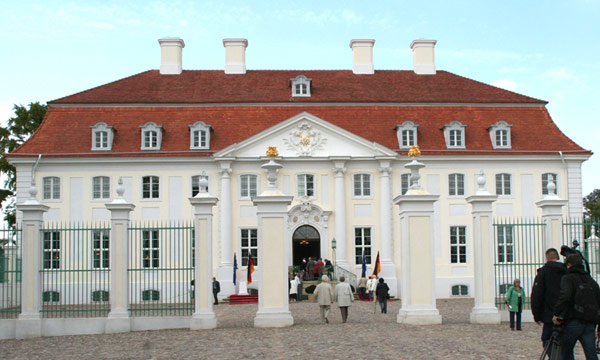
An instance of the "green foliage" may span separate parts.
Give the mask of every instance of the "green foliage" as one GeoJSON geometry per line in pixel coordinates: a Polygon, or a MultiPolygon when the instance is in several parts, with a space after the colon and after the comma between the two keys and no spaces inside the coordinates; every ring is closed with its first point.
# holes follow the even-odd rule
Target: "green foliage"
{"type": "Polygon", "coordinates": [[[587,220],[599,222],[600,220],[600,189],[595,189],[583,199],[584,205],[584,209],[585,217],[587,220]]]}
{"type": "Polygon", "coordinates": [[[15,116],[8,119],[6,127],[0,125],[0,146],[2,150],[0,157],[0,172],[7,177],[2,189],[0,189],[0,202],[6,201],[4,208],[5,215],[4,220],[8,222],[11,227],[16,222],[15,211],[16,213],[14,197],[16,186],[16,172],[15,167],[8,162],[5,155],[13,151],[27,140],[39,126],[46,113],[48,106],[37,102],[32,102],[28,106],[18,105],[13,106],[15,116]]]}

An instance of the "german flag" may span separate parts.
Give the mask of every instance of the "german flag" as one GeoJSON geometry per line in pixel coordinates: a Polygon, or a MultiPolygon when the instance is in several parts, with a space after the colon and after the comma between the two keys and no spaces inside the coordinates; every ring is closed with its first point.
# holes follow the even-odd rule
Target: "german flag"
{"type": "Polygon", "coordinates": [[[248,285],[252,283],[252,273],[255,271],[253,261],[251,257],[250,256],[248,260],[247,275],[247,283],[248,285]]]}
{"type": "Polygon", "coordinates": [[[373,275],[378,276],[378,275],[381,270],[380,260],[379,251],[377,254],[376,260],[373,271],[373,275]]]}

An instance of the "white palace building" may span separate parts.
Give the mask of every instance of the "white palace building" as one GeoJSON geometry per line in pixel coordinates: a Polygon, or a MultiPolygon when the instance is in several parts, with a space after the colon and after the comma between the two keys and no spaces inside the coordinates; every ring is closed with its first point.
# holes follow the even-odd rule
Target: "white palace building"
{"type": "MultiPolygon", "coordinates": [[[[400,236],[400,220],[392,200],[408,190],[410,178],[407,168],[409,146],[418,145],[422,152],[421,185],[440,200],[434,203],[433,228],[435,267],[435,297],[472,296],[474,274],[472,212],[466,198],[476,193],[479,170],[485,172],[487,191],[499,196],[492,209],[495,217],[515,216],[532,217],[543,215],[535,203],[544,196],[549,178],[555,179],[557,195],[568,201],[562,216],[582,217],[581,164],[592,155],[565,136],[551,119],[544,101],[507,91],[436,68],[434,54],[435,40],[418,39],[411,43],[415,67],[409,70],[375,70],[373,62],[374,39],[351,40],[352,70],[246,70],[245,59],[247,39],[224,39],[225,65],[224,70],[186,70],[182,68],[183,39],[165,38],[158,40],[161,48],[161,70],[150,70],[47,103],[50,107],[38,131],[24,144],[8,156],[17,169],[17,203],[28,199],[32,175],[39,190],[38,200],[50,208],[43,219],[67,222],[109,220],[110,214],[105,205],[114,199],[119,178],[123,180],[125,200],[136,205],[131,220],[188,220],[193,216],[189,199],[199,191],[199,177],[207,175],[210,195],[219,198],[213,218],[213,272],[221,284],[223,298],[235,292],[232,281],[234,252],[241,268],[237,278],[244,277],[248,256],[253,256],[258,269],[257,214],[251,198],[266,189],[265,149],[275,145],[279,152],[278,186],[284,194],[294,196],[285,220],[286,263],[297,265],[307,256],[331,259],[339,266],[359,275],[364,251],[370,271],[379,251],[383,276],[390,285],[392,295],[398,295],[402,256],[393,241],[400,236]]],[[[61,252],[49,241],[44,251],[61,252]]],[[[167,249],[151,248],[152,257],[167,249]]],[[[506,240],[500,251],[509,251],[510,241],[506,240]]],[[[511,239],[511,234],[501,234],[500,239],[511,239]]]]}

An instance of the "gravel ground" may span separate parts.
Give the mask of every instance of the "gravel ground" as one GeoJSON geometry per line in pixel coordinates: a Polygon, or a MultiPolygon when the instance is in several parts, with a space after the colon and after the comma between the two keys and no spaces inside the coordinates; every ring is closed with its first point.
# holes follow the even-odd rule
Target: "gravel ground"
{"type": "MultiPolygon", "coordinates": [[[[201,331],[177,330],[151,331],[120,334],[51,337],[23,340],[0,340],[0,358],[13,359],[248,359],[308,359],[317,357],[323,359],[341,359],[350,357],[356,359],[538,359],[542,349],[539,339],[541,329],[536,324],[528,323],[523,324],[523,331],[510,331],[507,322],[497,326],[468,324],[469,314],[473,303],[471,299],[447,300],[438,300],[438,306],[443,317],[443,325],[431,326],[409,326],[395,323],[400,302],[389,302],[387,314],[373,313],[373,303],[355,302],[350,311],[348,323],[342,324],[338,308],[333,305],[329,325],[320,323],[318,304],[310,302],[292,303],[290,307],[296,324],[292,327],[280,329],[253,329],[253,319],[258,305],[220,305],[215,308],[220,323],[218,329],[201,331]]],[[[584,359],[579,348],[575,358],[584,359]]]]}

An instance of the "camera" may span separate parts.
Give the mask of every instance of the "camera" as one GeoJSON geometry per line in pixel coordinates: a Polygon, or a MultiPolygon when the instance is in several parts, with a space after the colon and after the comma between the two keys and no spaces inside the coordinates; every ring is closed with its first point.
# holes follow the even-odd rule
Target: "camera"
{"type": "Polygon", "coordinates": [[[589,262],[587,260],[583,255],[580,250],[576,249],[578,248],[580,244],[577,240],[573,240],[573,245],[574,246],[570,247],[567,245],[562,245],[560,251],[560,255],[566,257],[570,255],[576,254],[580,256],[585,265],[586,271],[591,274],[589,262]]]}

